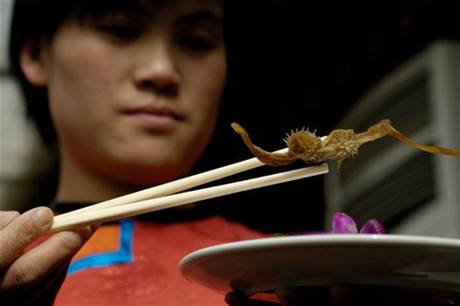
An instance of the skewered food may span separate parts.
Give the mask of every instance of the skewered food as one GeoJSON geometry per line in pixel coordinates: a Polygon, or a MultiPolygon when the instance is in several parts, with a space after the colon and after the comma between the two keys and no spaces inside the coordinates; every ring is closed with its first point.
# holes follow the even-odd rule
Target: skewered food
{"type": "Polygon", "coordinates": [[[365,132],[356,133],[351,129],[338,129],[334,130],[323,140],[313,132],[303,128],[299,130],[291,131],[284,140],[289,150],[285,153],[271,153],[253,144],[248,133],[242,126],[237,123],[231,123],[232,128],[241,136],[243,141],[246,145],[257,158],[264,163],[273,166],[284,166],[290,164],[299,159],[309,164],[317,164],[329,160],[336,160],[338,168],[345,159],[355,156],[358,152],[359,147],[365,143],[379,139],[386,136],[390,136],[395,138],[407,145],[429,153],[449,155],[453,156],[460,157],[460,150],[425,145],[416,143],[405,136],[393,127],[389,119],[384,119],[366,130],[365,132]]]}

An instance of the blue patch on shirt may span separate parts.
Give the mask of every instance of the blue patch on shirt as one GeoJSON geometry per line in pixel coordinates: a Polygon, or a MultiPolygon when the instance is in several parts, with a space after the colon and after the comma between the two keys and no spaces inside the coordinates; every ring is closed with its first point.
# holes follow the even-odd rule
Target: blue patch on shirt
{"type": "Polygon", "coordinates": [[[98,253],[91,255],[86,256],[79,259],[69,265],[68,271],[68,275],[71,275],[77,272],[90,268],[97,268],[104,267],[116,264],[128,264],[133,262],[132,242],[132,238],[134,227],[134,221],[130,219],[120,221],[120,237],[119,248],[117,251],[109,252],[98,253]]]}

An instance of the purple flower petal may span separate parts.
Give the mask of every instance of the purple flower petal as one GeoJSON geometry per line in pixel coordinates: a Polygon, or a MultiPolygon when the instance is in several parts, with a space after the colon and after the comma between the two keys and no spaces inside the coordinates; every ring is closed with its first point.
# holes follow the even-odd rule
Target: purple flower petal
{"type": "Polygon", "coordinates": [[[332,228],[332,233],[339,234],[354,234],[358,233],[358,231],[357,226],[355,222],[351,217],[344,213],[337,213],[333,215],[332,228]]]}
{"type": "Polygon", "coordinates": [[[361,228],[360,233],[367,234],[386,234],[387,232],[383,225],[377,220],[375,219],[369,219],[361,228]]]}

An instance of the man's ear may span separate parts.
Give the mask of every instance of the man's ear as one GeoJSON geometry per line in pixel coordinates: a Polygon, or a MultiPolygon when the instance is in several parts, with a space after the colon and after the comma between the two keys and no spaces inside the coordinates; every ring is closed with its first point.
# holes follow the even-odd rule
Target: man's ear
{"type": "Polygon", "coordinates": [[[34,49],[31,43],[29,43],[22,48],[20,52],[20,65],[23,72],[27,80],[34,86],[39,87],[43,87],[47,85],[47,78],[48,78],[46,66],[41,52],[34,52],[34,49]]]}

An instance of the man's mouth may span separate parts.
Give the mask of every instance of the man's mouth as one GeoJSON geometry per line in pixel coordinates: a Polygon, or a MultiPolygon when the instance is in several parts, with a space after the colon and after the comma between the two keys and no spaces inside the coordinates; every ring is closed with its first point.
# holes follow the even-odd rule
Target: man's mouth
{"type": "Polygon", "coordinates": [[[150,106],[141,106],[123,111],[124,114],[128,116],[132,119],[138,124],[144,128],[150,131],[157,132],[166,132],[174,130],[178,125],[184,118],[177,113],[167,108],[163,108],[150,106]]]}

